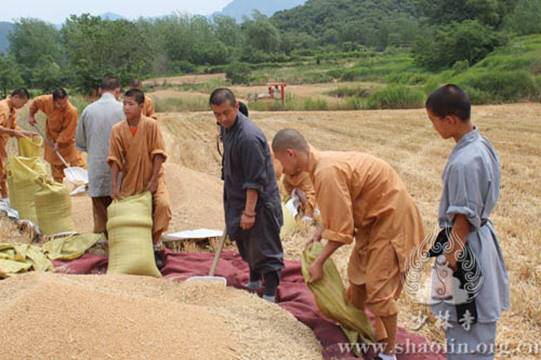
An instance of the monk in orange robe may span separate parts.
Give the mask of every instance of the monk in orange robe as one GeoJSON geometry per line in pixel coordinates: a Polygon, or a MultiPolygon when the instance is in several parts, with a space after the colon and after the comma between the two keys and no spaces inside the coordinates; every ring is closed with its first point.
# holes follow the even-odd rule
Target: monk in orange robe
{"type": "Polygon", "coordinates": [[[308,174],[304,172],[296,175],[284,175],[283,171],[283,167],[279,160],[274,156],[274,152],[272,150],[272,144],[268,143],[271,149],[271,153],[276,180],[282,194],[282,198],[286,198],[290,197],[293,190],[296,190],[298,196],[301,201],[302,212],[305,217],[312,218],[314,217],[314,213],[316,206],[315,195],[315,191],[308,174]]]}
{"type": "MultiPolygon", "coordinates": [[[[148,96],[145,96],[145,100],[143,110],[143,116],[145,116],[153,119],[157,119],[157,115],[156,115],[153,103],[152,98],[148,96]]],[[[142,91],[143,87],[142,81],[138,80],[133,80],[130,86],[131,89],[137,89],[142,91]]]]}
{"type": "Polygon", "coordinates": [[[308,243],[319,241],[324,238],[327,242],[320,256],[309,269],[312,282],[318,281],[323,275],[323,264],[341,246],[355,242],[348,265],[349,293],[351,302],[362,310],[366,307],[376,316],[375,331],[377,340],[385,344],[385,350],[379,354],[382,358],[394,357],[398,312],[397,300],[402,290],[402,283],[409,266],[410,255],[423,240],[424,234],[420,213],[400,177],[388,163],[368,154],[356,152],[320,152],[309,146],[302,134],[292,129],[282,129],[273,138],[273,148],[276,158],[282,163],[284,174],[296,175],[304,171],[308,172],[315,189],[317,203],[321,212],[322,226],[308,243]]]}
{"type": "Polygon", "coordinates": [[[32,126],[37,124],[35,116],[38,111],[41,111],[47,115],[46,126],[45,152],[44,157],[46,161],[50,163],[51,167],[52,175],[55,181],[62,183],[64,178],[64,173],[65,165],[56,153],[57,150],[67,163],[73,167],[81,167],[85,168],[86,164],[80,153],[75,146],[75,138],[77,125],[78,115],[77,109],[71,104],[67,93],[62,87],[54,90],[52,94],[40,96],[34,99],[29,110],[29,122],[32,126]]]}
{"type": "Polygon", "coordinates": [[[309,174],[305,172],[300,173],[295,175],[288,175],[286,174],[283,178],[282,183],[285,191],[287,195],[292,195],[290,194],[295,190],[301,201],[302,211],[305,217],[313,218],[316,207],[316,195],[314,187],[310,178],[309,174]]]}
{"type": "Polygon", "coordinates": [[[6,198],[8,195],[8,189],[7,189],[5,165],[7,157],[7,151],[6,147],[9,137],[20,137],[38,135],[35,133],[22,130],[17,126],[16,117],[16,110],[21,109],[26,104],[30,97],[28,90],[21,88],[13,91],[10,97],[0,101],[0,192],[1,198],[6,198]]]}
{"type": "Polygon", "coordinates": [[[117,199],[132,196],[149,190],[153,196],[153,226],[152,233],[154,244],[159,243],[161,234],[166,231],[172,216],[169,201],[169,194],[166,186],[164,169],[162,165],[167,159],[164,141],[157,122],[152,119],[142,115],[145,95],[141,90],[131,89],[124,95],[124,112],[127,119],[113,126],[110,140],[108,162],[112,170],[112,198],[117,199]],[[121,183],[117,181],[121,172],[121,183]]]}

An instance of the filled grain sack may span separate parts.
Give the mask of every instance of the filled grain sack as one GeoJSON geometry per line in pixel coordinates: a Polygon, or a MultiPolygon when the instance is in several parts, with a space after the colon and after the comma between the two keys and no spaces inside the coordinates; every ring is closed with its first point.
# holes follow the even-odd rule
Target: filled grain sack
{"type": "Polygon", "coordinates": [[[72,205],[69,190],[62,184],[41,178],[36,181],[38,185],[39,189],[35,194],[35,199],[36,213],[39,227],[44,235],[53,235],[72,232],[75,232],[75,226],[71,215],[72,205]]]}
{"type": "Polygon", "coordinates": [[[365,313],[354,306],[348,301],[341,277],[333,260],[329,258],[325,263],[323,269],[323,278],[317,282],[311,283],[310,280],[309,268],[321,253],[323,249],[323,245],[319,242],[311,244],[303,253],[301,259],[302,273],[306,283],[313,294],[317,305],[323,315],[338,322],[343,328],[350,341],[357,342],[357,335],[361,336],[365,341],[369,341],[373,340],[373,333],[371,325],[365,313]]]}
{"type": "Polygon", "coordinates": [[[7,164],[7,179],[9,191],[9,198],[11,207],[17,210],[21,219],[30,220],[37,225],[37,218],[35,206],[35,194],[39,188],[36,182],[38,178],[47,176],[47,172],[45,164],[40,158],[10,157],[7,164]]]}
{"type": "Polygon", "coordinates": [[[20,157],[40,157],[40,150],[43,143],[43,139],[39,136],[35,136],[30,138],[26,137],[21,137],[17,139],[18,151],[20,157]]]}
{"type": "Polygon", "coordinates": [[[150,192],[145,192],[140,194],[114,201],[108,208],[108,219],[107,228],[109,240],[109,252],[108,273],[114,273],[138,275],[161,276],[155,262],[152,239],[152,196],[150,192]]]}

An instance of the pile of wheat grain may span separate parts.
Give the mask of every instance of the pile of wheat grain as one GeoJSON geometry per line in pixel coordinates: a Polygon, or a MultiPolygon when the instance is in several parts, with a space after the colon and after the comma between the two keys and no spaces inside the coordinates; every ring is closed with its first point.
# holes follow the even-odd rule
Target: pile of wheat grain
{"type": "Polygon", "coordinates": [[[223,359],[321,359],[319,344],[310,330],[277,305],[271,304],[245,292],[210,284],[193,283],[179,284],[169,280],[132,276],[81,276],[29,273],[0,282],[0,337],[6,346],[0,355],[0,359],[30,358],[51,359],[223,359]]]}

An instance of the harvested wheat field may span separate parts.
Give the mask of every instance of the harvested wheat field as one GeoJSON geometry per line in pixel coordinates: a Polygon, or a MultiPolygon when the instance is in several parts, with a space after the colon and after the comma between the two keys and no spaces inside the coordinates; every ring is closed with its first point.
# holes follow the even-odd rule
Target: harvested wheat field
{"type": "MultiPolygon", "coordinates": [[[[541,124],[541,104],[516,104],[512,105],[473,107],[474,121],[495,146],[499,153],[502,165],[501,197],[492,219],[497,230],[510,276],[512,308],[503,315],[498,325],[498,343],[514,350],[519,344],[536,344],[541,330],[541,228],[538,223],[541,216],[541,124]]],[[[436,221],[441,185],[441,173],[453,143],[438,138],[422,110],[398,110],[394,111],[319,112],[251,112],[253,119],[266,133],[270,140],[278,129],[288,127],[298,128],[313,145],[322,150],[355,150],[369,152],[390,162],[407,184],[423,216],[427,232],[436,231],[436,221]]],[[[216,149],[216,128],[214,116],[209,112],[194,113],[158,113],[170,156],[166,168],[167,178],[174,218],[169,231],[177,231],[204,227],[222,229],[223,223],[222,185],[220,179],[220,157],[216,149]]],[[[437,341],[444,341],[443,332],[426,306],[419,304],[404,292],[401,301],[400,325],[437,341]],[[428,316],[427,323],[419,330],[418,319],[424,315],[428,316]]],[[[89,198],[75,198],[73,203],[75,220],[79,231],[91,231],[91,207],[89,198]]],[[[309,233],[308,229],[283,239],[287,259],[298,259],[309,233]]],[[[334,257],[345,279],[349,248],[344,248],[334,257]]]]}
{"type": "MultiPolygon", "coordinates": [[[[502,170],[501,197],[492,219],[496,226],[510,276],[512,306],[498,324],[498,343],[514,348],[521,342],[535,344],[541,331],[541,229],[539,222],[541,215],[541,104],[515,104],[511,105],[473,107],[473,120],[495,146],[501,158],[502,170]]],[[[437,211],[441,189],[441,174],[448,155],[453,146],[452,141],[444,141],[437,136],[423,110],[336,112],[284,112],[264,113],[252,112],[251,116],[270,138],[279,128],[292,127],[301,131],[313,145],[322,150],[355,150],[369,152],[390,162],[407,184],[419,207],[424,219],[427,232],[436,231],[437,211]]],[[[215,135],[215,121],[211,113],[178,114],[160,114],[162,128],[175,143],[170,142],[173,160],[194,170],[219,177],[219,157],[216,152],[215,135]]],[[[399,322],[414,332],[420,314],[429,315],[429,310],[404,294],[401,301],[402,309],[399,322]]],[[[288,257],[297,259],[307,236],[297,233],[293,238],[283,240],[288,257]]],[[[435,326],[435,319],[430,316],[429,321],[419,332],[435,340],[443,340],[443,331],[435,326]]],[[[345,277],[349,249],[344,249],[335,257],[345,277]]]]}
{"type": "Polygon", "coordinates": [[[0,355],[0,359],[38,358],[43,359],[160,359],[165,358],[188,359],[321,359],[319,345],[312,332],[284,310],[243,291],[206,284],[179,284],[172,281],[133,276],[77,276],[29,273],[0,282],[0,336],[4,344],[9,344],[0,355]]]}

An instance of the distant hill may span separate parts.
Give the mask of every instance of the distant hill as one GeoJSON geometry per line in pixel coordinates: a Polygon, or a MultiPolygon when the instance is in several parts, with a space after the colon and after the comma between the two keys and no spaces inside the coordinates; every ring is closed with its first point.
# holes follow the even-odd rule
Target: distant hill
{"type": "Polygon", "coordinates": [[[234,0],[223,8],[221,12],[216,13],[213,15],[224,15],[232,17],[239,21],[241,21],[244,16],[250,17],[253,13],[256,10],[267,16],[272,16],[275,12],[283,10],[290,9],[305,3],[305,0],[267,0],[263,1],[251,0],[234,0]]]}
{"type": "Polygon", "coordinates": [[[352,42],[382,49],[389,45],[388,34],[393,33],[393,38],[405,38],[396,40],[397,45],[406,45],[417,32],[416,25],[418,21],[417,10],[415,5],[417,0],[307,0],[303,5],[287,10],[276,12],[271,19],[275,26],[284,33],[304,33],[316,38],[323,39],[324,43],[333,44],[340,42],[352,42]]]}
{"type": "Polygon", "coordinates": [[[7,37],[9,33],[13,30],[14,26],[14,24],[9,22],[0,22],[0,52],[5,53],[9,48],[9,41],[7,37]]]}

